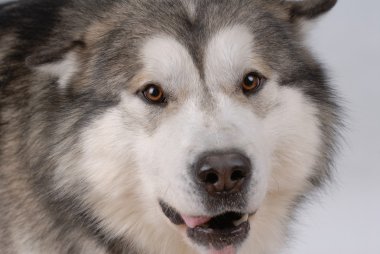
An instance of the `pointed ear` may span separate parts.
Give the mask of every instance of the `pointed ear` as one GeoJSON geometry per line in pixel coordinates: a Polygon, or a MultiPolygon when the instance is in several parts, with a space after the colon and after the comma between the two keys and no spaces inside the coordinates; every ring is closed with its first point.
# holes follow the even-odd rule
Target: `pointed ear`
{"type": "Polygon", "coordinates": [[[43,73],[50,75],[53,77],[57,78],[57,81],[60,88],[66,87],[69,82],[74,74],[78,71],[79,67],[79,51],[83,49],[86,45],[81,41],[74,41],[67,44],[57,44],[53,46],[44,46],[39,48],[31,55],[26,59],[26,65],[31,68],[43,73]]]}
{"type": "Polygon", "coordinates": [[[337,0],[302,0],[300,1],[286,1],[285,4],[286,5],[288,10],[289,10],[289,18],[292,23],[301,19],[306,20],[310,20],[318,17],[323,14],[327,12],[334,7],[337,2],[337,0]]]}

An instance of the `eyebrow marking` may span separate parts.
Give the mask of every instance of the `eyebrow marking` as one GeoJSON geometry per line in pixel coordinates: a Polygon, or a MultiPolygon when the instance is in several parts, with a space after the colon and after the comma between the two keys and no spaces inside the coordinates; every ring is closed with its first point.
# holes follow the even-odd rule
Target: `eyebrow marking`
{"type": "Polygon", "coordinates": [[[242,76],[252,66],[253,60],[253,35],[245,25],[235,25],[233,26],[224,28],[218,31],[210,40],[206,48],[205,61],[205,75],[207,84],[216,84],[229,82],[233,82],[238,77],[242,76]]]}

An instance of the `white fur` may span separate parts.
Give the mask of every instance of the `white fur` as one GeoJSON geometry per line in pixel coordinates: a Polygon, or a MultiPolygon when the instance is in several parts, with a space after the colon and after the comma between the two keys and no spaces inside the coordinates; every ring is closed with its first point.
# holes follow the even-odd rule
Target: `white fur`
{"type": "Polygon", "coordinates": [[[241,25],[223,29],[207,45],[205,65],[205,82],[201,81],[200,76],[186,48],[172,38],[162,35],[150,39],[142,48],[141,55],[144,65],[140,87],[151,81],[160,83],[165,90],[182,100],[173,100],[167,108],[154,110],[134,94],[124,93],[120,104],[93,122],[81,136],[80,161],[71,167],[80,168],[80,172],[63,168],[59,172],[58,182],[68,174],[77,174],[77,179],[86,179],[90,187],[86,200],[98,217],[103,219],[103,225],[116,236],[128,235],[137,247],[144,247],[148,253],[197,253],[201,251],[188,240],[182,228],[172,225],[162,213],[158,205],[158,198],[163,199],[182,213],[189,215],[208,215],[209,213],[201,203],[191,179],[188,167],[200,153],[210,150],[237,148],[244,151],[254,162],[254,179],[248,201],[250,211],[258,210],[257,215],[251,219],[251,232],[238,254],[258,254],[277,253],[283,240],[283,221],[287,218],[289,209],[295,197],[308,188],[305,180],[312,172],[319,146],[320,133],[316,107],[306,99],[302,92],[294,88],[281,87],[277,84],[275,75],[268,76],[268,82],[257,96],[249,98],[229,93],[229,89],[236,86],[246,71],[262,70],[254,51],[254,41],[248,30],[241,25]],[[158,121],[156,129],[150,130],[152,113],[158,121]],[[212,102],[205,107],[204,100],[212,102]],[[205,93],[205,87],[212,93],[205,93]]]}
{"type": "Polygon", "coordinates": [[[258,67],[257,60],[258,60],[255,56],[253,49],[254,43],[252,34],[248,29],[248,28],[242,25],[237,25],[230,27],[225,27],[213,36],[207,47],[205,58],[205,65],[206,83],[216,89],[220,89],[224,85],[232,86],[241,81],[244,75],[258,67]]]}
{"type": "Polygon", "coordinates": [[[58,84],[60,89],[64,90],[67,86],[73,76],[78,70],[79,66],[78,65],[78,58],[75,52],[70,52],[66,54],[65,54],[62,60],[59,61],[41,65],[37,67],[37,70],[51,75],[58,78],[58,84]]]}
{"type": "Polygon", "coordinates": [[[268,191],[266,197],[259,210],[259,212],[252,222],[252,226],[253,230],[245,245],[242,249],[242,253],[278,253],[282,246],[286,234],[284,224],[288,217],[295,198],[300,194],[308,190],[309,186],[306,180],[313,171],[313,167],[317,163],[316,159],[320,145],[320,136],[319,123],[316,116],[317,111],[315,106],[307,100],[301,92],[293,88],[283,87],[279,89],[279,101],[280,105],[267,116],[263,122],[263,127],[268,138],[267,142],[272,143],[273,150],[270,158],[271,164],[271,175],[268,185],[268,191]]]}
{"type": "Polygon", "coordinates": [[[143,73],[146,78],[146,82],[152,81],[157,82],[167,90],[171,91],[174,90],[179,91],[183,93],[194,87],[200,85],[200,76],[187,49],[176,40],[174,38],[164,35],[159,35],[148,40],[141,50],[141,57],[144,63],[144,69],[143,73]]]}
{"type": "Polygon", "coordinates": [[[104,219],[103,226],[108,229],[116,236],[132,235],[137,247],[144,246],[147,253],[171,253],[175,250],[181,253],[191,253],[187,245],[183,245],[183,240],[169,225],[164,216],[156,216],[161,214],[157,201],[145,187],[142,182],[148,177],[153,177],[138,168],[136,160],[137,155],[134,151],[134,146],[139,135],[143,135],[137,131],[129,129],[127,125],[123,125],[123,111],[119,108],[110,111],[97,121],[91,129],[87,131],[83,137],[83,154],[81,162],[77,166],[83,169],[82,175],[85,176],[92,189],[86,199],[94,209],[95,215],[104,219]],[[149,242],[150,246],[145,245],[149,242]]]}

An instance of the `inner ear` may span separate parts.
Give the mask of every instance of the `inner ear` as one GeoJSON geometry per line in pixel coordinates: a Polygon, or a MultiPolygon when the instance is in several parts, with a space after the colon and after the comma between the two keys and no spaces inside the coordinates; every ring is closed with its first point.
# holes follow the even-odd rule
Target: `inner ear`
{"type": "Polygon", "coordinates": [[[59,85],[62,88],[66,87],[69,82],[74,74],[78,71],[79,67],[79,51],[85,47],[85,44],[81,41],[73,41],[67,45],[63,45],[52,47],[42,47],[36,50],[36,52],[29,56],[26,60],[26,65],[31,68],[35,70],[52,76],[56,78],[59,85]]]}
{"type": "Polygon", "coordinates": [[[296,21],[300,19],[309,20],[316,18],[332,9],[335,5],[337,2],[337,0],[304,0],[300,1],[286,1],[285,4],[286,4],[289,11],[289,18],[291,22],[292,22],[296,21]]]}

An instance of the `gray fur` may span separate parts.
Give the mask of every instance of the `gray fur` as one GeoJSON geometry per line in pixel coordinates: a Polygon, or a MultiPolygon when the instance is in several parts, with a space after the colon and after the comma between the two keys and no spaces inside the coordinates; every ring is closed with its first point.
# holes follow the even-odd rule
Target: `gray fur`
{"type": "Polygon", "coordinates": [[[329,10],[337,1],[312,1],[291,3],[278,0],[214,0],[194,1],[196,6],[195,16],[191,18],[185,6],[174,0],[124,0],[111,1],[103,0],[54,0],[34,0],[0,5],[0,245],[1,253],[14,254],[18,241],[35,243],[46,248],[46,252],[54,253],[134,253],[133,237],[117,238],[99,226],[99,220],[93,216],[91,208],[83,206],[82,194],[88,191],[82,182],[72,183],[72,192],[65,196],[60,195],[51,178],[60,157],[78,150],[78,134],[90,123],[108,109],[119,103],[121,89],[130,89],[128,84],[142,64],[137,53],[139,47],[146,38],[158,33],[169,34],[187,46],[198,69],[203,72],[204,51],[203,46],[217,30],[231,24],[247,24],[256,38],[256,49],[269,66],[281,74],[279,78],[281,85],[298,87],[314,102],[319,106],[319,118],[323,124],[323,148],[320,154],[320,162],[310,182],[317,187],[330,177],[332,159],[335,151],[340,112],[336,97],[321,66],[302,45],[296,20],[313,18],[329,10]],[[35,72],[35,67],[62,59],[63,53],[74,51],[80,55],[80,70],[69,85],[66,94],[61,93],[54,78],[35,72]],[[109,77],[117,77],[118,82],[110,81],[109,77]]]}

